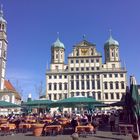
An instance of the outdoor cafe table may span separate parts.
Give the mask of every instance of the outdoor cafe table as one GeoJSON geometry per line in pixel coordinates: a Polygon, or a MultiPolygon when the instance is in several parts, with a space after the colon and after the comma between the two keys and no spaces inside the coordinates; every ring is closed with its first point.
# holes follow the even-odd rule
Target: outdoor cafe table
{"type": "Polygon", "coordinates": [[[134,131],[133,125],[131,124],[119,124],[119,133],[122,134],[126,134],[124,135],[131,133],[131,135],[134,131]]]}
{"type": "Polygon", "coordinates": [[[0,127],[2,133],[4,133],[4,135],[9,133],[15,130],[16,128],[15,124],[1,124],[0,127]]]}
{"type": "Polygon", "coordinates": [[[92,125],[88,125],[84,126],[81,125],[77,126],[76,127],[75,132],[81,133],[82,132],[93,132],[94,128],[92,125]]]}
{"type": "Polygon", "coordinates": [[[19,126],[20,129],[30,129],[32,125],[33,124],[27,123],[20,123],[19,126]]]}
{"type": "Polygon", "coordinates": [[[60,125],[48,125],[47,127],[46,125],[45,131],[51,134],[52,133],[54,132],[52,131],[57,131],[55,132],[60,133],[62,132],[62,126],[60,125]]]}

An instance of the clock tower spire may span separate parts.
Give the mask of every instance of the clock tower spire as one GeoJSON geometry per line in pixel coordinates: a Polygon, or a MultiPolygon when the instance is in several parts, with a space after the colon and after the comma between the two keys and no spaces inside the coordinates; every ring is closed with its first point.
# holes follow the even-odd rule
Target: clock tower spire
{"type": "Polygon", "coordinates": [[[3,5],[1,5],[0,10],[0,90],[3,90],[4,88],[5,72],[6,68],[7,54],[7,44],[8,46],[7,35],[6,30],[7,26],[7,22],[4,18],[3,13],[3,5]]]}

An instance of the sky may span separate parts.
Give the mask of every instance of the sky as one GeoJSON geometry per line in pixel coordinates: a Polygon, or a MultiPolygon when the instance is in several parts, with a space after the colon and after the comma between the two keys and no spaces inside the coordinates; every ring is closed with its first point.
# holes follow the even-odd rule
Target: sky
{"type": "Polygon", "coordinates": [[[136,78],[138,84],[140,84],[140,78],[139,74],[140,66],[140,13],[140,0],[72,0],[7,0],[0,0],[0,3],[3,4],[4,17],[7,21],[7,27],[8,45],[6,75],[6,79],[10,80],[17,89],[22,92],[23,97],[25,100],[30,92],[33,98],[36,99],[39,97],[37,91],[42,84],[43,90],[45,94],[46,80],[45,76],[47,64],[49,68],[49,64],[51,59],[51,46],[56,40],[58,31],[60,40],[64,43],[65,47],[65,61],[67,64],[67,58],[68,54],[72,52],[73,46],[81,41],[84,34],[86,35],[86,40],[96,44],[96,48],[98,52],[102,53],[104,63],[104,44],[109,37],[109,29],[111,29],[113,38],[119,42],[120,56],[122,66],[126,66],[127,71],[128,83],[130,75],[134,75],[136,78]]]}

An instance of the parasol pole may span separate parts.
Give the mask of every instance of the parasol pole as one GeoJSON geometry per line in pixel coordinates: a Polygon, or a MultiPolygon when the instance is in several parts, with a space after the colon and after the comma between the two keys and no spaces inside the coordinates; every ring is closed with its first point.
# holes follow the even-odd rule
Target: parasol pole
{"type": "Polygon", "coordinates": [[[138,118],[136,112],[135,112],[136,124],[137,132],[138,136],[138,140],[140,140],[140,135],[138,122],[138,118]]]}

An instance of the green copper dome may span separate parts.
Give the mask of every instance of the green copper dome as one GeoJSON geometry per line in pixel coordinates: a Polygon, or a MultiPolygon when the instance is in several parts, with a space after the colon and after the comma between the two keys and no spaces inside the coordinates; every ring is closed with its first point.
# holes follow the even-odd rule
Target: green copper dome
{"type": "Polygon", "coordinates": [[[57,48],[65,48],[63,43],[59,40],[59,38],[57,38],[57,39],[52,45],[52,47],[57,48]]]}
{"type": "Polygon", "coordinates": [[[119,42],[112,38],[112,37],[111,35],[107,41],[106,41],[104,46],[108,46],[112,45],[119,46],[119,42]]]}

